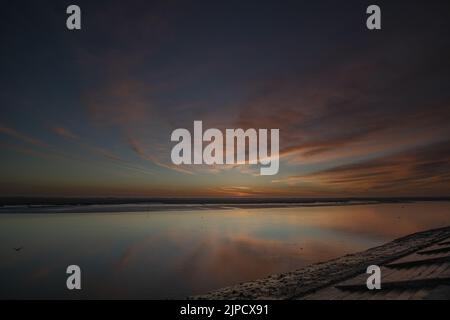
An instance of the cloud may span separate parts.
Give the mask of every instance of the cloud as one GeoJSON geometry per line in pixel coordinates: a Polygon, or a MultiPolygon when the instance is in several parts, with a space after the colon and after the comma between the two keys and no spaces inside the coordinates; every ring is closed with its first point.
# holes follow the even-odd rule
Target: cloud
{"type": "Polygon", "coordinates": [[[450,191],[450,140],[428,146],[366,161],[340,166],[310,174],[289,176],[281,179],[273,180],[274,183],[298,184],[307,183],[317,185],[324,190],[351,194],[362,194],[366,193],[383,195],[424,195],[428,194],[447,195],[450,191]]]}
{"type": "Polygon", "coordinates": [[[68,129],[63,127],[53,127],[53,131],[57,134],[65,138],[76,140],[78,140],[81,138],[68,129]]]}
{"type": "Polygon", "coordinates": [[[264,192],[261,192],[250,187],[242,186],[232,186],[228,187],[224,186],[225,187],[220,187],[214,190],[216,193],[234,197],[235,197],[256,196],[264,194],[264,192]]]}
{"type": "Polygon", "coordinates": [[[85,142],[76,134],[70,130],[62,126],[53,126],[53,132],[65,139],[67,139],[78,144],[80,146],[88,150],[92,154],[101,156],[127,169],[136,170],[148,174],[154,174],[146,168],[126,160],[119,156],[104,148],[98,147],[85,142]]]}
{"type": "Polygon", "coordinates": [[[12,145],[7,143],[1,142],[0,143],[3,147],[8,148],[16,152],[22,153],[22,154],[36,157],[44,159],[50,159],[51,157],[52,156],[47,153],[46,153],[34,150],[30,148],[12,145]]]}
{"type": "Polygon", "coordinates": [[[143,126],[149,123],[153,119],[154,115],[148,94],[150,91],[150,87],[144,83],[131,79],[126,78],[130,76],[116,75],[115,80],[111,83],[107,83],[102,87],[98,87],[94,90],[88,90],[84,95],[84,100],[87,106],[90,119],[100,126],[117,126],[123,129],[132,129],[136,126],[143,126]]]}
{"type": "Polygon", "coordinates": [[[44,142],[38,139],[18,131],[12,128],[1,125],[0,126],[0,133],[2,133],[9,136],[26,143],[39,147],[48,147],[48,145],[44,142]]]}
{"type": "MultiPolygon", "coordinates": [[[[450,124],[447,120],[450,116],[450,96],[437,88],[435,84],[441,82],[445,71],[434,63],[441,53],[425,48],[420,48],[412,55],[407,63],[393,63],[402,59],[403,50],[395,50],[390,58],[382,51],[386,44],[370,52],[361,52],[358,59],[354,57],[345,57],[338,63],[327,63],[311,71],[302,73],[294,69],[276,76],[266,78],[255,84],[247,100],[240,105],[236,125],[245,128],[280,128],[280,155],[288,164],[299,165],[307,163],[330,162],[340,159],[372,156],[381,152],[387,153],[436,142],[450,134],[450,124]]],[[[397,44],[389,43],[392,48],[398,48],[397,44]]]]}
{"type": "Polygon", "coordinates": [[[161,167],[181,173],[186,174],[192,175],[195,173],[191,171],[186,169],[181,166],[174,165],[172,164],[168,164],[164,163],[155,156],[147,153],[144,148],[139,142],[139,141],[131,137],[128,137],[128,141],[133,151],[137,154],[142,158],[155,164],[161,167]]]}
{"type": "MultiPolygon", "coordinates": [[[[64,150],[60,150],[39,139],[30,136],[15,129],[1,125],[0,126],[0,132],[6,135],[26,143],[34,147],[39,147],[40,150],[35,150],[30,148],[3,143],[3,145],[17,152],[27,155],[43,158],[48,160],[55,156],[79,161],[90,161],[92,160],[84,155],[77,154],[75,155],[64,150]]],[[[63,126],[55,126],[51,128],[54,133],[64,138],[75,142],[88,150],[92,153],[107,158],[123,168],[131,170],[137,170],[144,173],[153,174],[148,169],[129,162],[103,148],[92,146],[82,141],[79,136],[63,126]]]]}

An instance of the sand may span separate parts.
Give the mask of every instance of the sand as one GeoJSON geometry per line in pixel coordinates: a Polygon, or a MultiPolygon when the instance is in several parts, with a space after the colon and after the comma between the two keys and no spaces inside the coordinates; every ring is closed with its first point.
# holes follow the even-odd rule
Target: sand
{"type": "Polygon", "coordinates": [[[368,265],[374,264],[379,265],[387,263],[449,237],[450,237],[450,225],[448,227],[425,231],[413,234],[400,238],[378,247],[372,248],[362,252],[351,254],[325,262],[311,265],[295,271],[271,275],[269,277],[228,287],[205,294],[191,297],[188,299],[212,299],[216,300],[225,299],[247,299],[251,300],[258,299],[295,299],[316,290],[336,283],[365,271],[368,265]]]}

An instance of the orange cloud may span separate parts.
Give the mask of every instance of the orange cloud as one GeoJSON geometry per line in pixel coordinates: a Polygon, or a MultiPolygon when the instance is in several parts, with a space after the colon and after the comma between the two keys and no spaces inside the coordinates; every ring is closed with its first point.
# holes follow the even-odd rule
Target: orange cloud
{"type": "Polygon", "coordinates": [[[0,125],[0,133],[2,133],[9,136],[27,143],[38,147],[48,147],[48,145],[42,141],[38,139],[29,136],[14,129],[0,125]]]}
{"type": "Polygon", "coordinates": [[[80,138],[79,136],[73,133],[73,132],[66,128],[62,127],[54,127],[53,130],[55,133],[63,137],[75,140],[79,140],[80,138]]]}
{"type": "Polygon", "coordinates": [[[129,137],[128,136],[128,141],[133,151],[137,154],[142,158],[155,164],[159,166],[167,169],[176,171],[182,173],[191,175],[194,174],[192,171],[185,169],[181,166],[179,166],[171,164],[166,164],[159,160],[156,156],[148,154],[137,140],[133,138],[129,137]]]}
{"type": "Polygon", "coordinates": [[[412,150],[370,160],[337,167],[330,169],[310,174],[286,177],[281,179],[273,180],[274,183],[283,183],[290,184],[309,183],[320,186],[324,191],[333,190],[346,194],[362,194],[367,193],[371,194],[398,195],[417,195],[434,194],[447,195],[450,191],[450,141],[430,145],[416,150],[412,150]]]}

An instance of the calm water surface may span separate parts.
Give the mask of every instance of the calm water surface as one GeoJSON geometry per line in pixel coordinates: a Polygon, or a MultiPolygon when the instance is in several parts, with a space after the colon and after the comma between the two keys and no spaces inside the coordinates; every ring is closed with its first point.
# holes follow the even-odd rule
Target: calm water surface
{"type": "Polygon", "coordinates": [[[408,203],[367,205],[312,207],[148,212],[131,212],[68,214],[0,214],[0,298],[182,298],[244,281],[256,279],[278,272],[290,271],[312,263],[326,260],[379,245],[404,235],[423,230],[450,225],[450,203],[408,203]],[[66,290],[66,267],[72,264],[80,265],[82,272],[82,290],[77,292],[66,290]],[[19,251],[14,251],[15,247],[24,247],[19,251]]]}

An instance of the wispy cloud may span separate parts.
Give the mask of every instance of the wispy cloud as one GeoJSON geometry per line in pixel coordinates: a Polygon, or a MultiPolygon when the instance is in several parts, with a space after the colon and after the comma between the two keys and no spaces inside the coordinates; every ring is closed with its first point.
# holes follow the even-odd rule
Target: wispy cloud
{"type": "Polygon", "coordinates": [[[76,134],[72,131],[62,126],[53,126],[53,132],[63,138],[71,141],[88,150],[91,154],[98,155],[110,160],[126,169],[137,170],[144,173],[149,174],[154,174],[148,169],[126,160],[119,156],[104,148],[94,146],[88,143],[83,141],[80,136],[76,134]]]}
{"type": "Polygon", "coordinates": [[[4,126],[0,124],[0,133],[2,133],[9,136],[21,141],[32,145],[38,147],[48,147],[48,145],[44,142],[39,139],[30,136],[24,133],[20,132],[15,129],[8,127],[4,126]]]}
{"type": "Polygon", "coordinates": [[[415,195],[434,194],[447,195],[450,191],[450,141],[440,143],[375,159],[337,167],[310,174],[291,176],[273,180],[274,183],[281,183],[291,185],[309,183],[320,187],[324,192],[331,191],[353,194],[415,195]]]}
{"type": "Polygon", "coordinates": [[[53,127],[53,131],[57,134],[61,136],[69,139],[78,140],[81,138],[68,129],[64,127],[53,127]]]}
{"type": "Polygon", "coordinates": [[[8,148],[16,152],[17,152],[21,153],[25,155],[36,157],[48,160],[52,158],[52,155],[48,154],[49,153],[42,152],[26,147],[14,145],[8,143],[2,142],[0,142],[0,143],[3,147],[8,148]]]}
{"type": "Polygon", "coordinates": [[[186,169],[181,166],[174,165],[172,164],[168,164],[164,163],[155,156],[148,153],[146,151],[142,145],[136,139],[129,137],[128,136],[128,141],[133,151],[142,158],[155,164],[161,167],[171,170],[176,171],[180,173],[192,175],[194,172],[186,169]]]}

